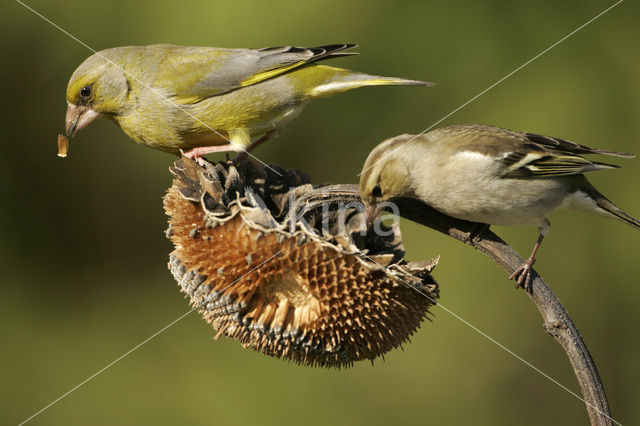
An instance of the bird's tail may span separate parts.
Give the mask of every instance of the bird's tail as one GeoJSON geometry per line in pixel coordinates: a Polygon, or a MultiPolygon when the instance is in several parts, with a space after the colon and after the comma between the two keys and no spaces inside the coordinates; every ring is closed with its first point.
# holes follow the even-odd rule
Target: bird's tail
{"type": "Polygon", "coordinates": [[[626,213],[597,190],[589,183],[585,180],[586,185],[582,189],[587,195],[590,198],[595,202],[597,211],[593,211],[593,212],[605,217],[607,217],[619,220],[639,230],[640,230],[640,221],[631,216],[626,213]]]}
{"type": "Polygon", "coordinates": [[[311,89],[308,95],[312,97],[323,97],[330,96],[360,87],[382,85],[411,85],[434,86],[434,83],[400,78],[369,75],[340,68],[322,65],[308,66],[299,72],[303,71],[309,75],[305,76],[316,84],[310,84],[311,89]]]}

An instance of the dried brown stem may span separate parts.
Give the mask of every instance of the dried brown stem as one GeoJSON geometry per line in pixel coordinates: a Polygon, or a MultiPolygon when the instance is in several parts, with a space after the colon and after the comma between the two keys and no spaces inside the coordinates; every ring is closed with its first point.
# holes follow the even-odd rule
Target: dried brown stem
{"type": "MultiPolygon", "coordinates": [[[[541,277],[534,271],[531,286],[531,292],[525,292],[537,307],[544,320],[544,330],[557,340],[566,352],[582,391],[583,397],[592,425],[614,425],[604,389],[595,364],[579,332],[561,303],[541,277]]],[[[402,217],[431,228],[472,246],[477,250],[485,254],[510,274],[525,261],[509,245],[486,227],[478,227],[477,223],[469,222],[449,217],[418,201],[409,199],[396,200],[402,217]]],[[[353,199],[357,197],[358,189],[356,185],[340,185],[344,199],[353,199]]],[[[332,190],[337,193],[337,186],[332,190]]]]}

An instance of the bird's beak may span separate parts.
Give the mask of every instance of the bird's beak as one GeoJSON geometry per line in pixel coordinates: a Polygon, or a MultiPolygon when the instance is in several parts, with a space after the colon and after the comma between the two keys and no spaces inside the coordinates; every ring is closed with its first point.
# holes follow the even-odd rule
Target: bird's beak
{"type": "Polygon", "coordinates": [[[100,114],[88,106],[80,105],[68,104],[66,115],[65,126],[66,135],[72,137],[79,131],[85,127],[100,114]]]}
{"type": "Polygon", "coordinates": [[[365,210],[365,215],[367,228],[371,227],[375,219],[378,215],[381,209],[381,207],[377,204],[369,204],[371,205],[366,205],[365,210]]]}

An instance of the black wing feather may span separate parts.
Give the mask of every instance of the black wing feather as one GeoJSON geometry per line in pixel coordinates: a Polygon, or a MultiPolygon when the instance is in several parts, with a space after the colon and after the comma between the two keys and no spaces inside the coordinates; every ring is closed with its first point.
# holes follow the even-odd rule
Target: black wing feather
{"type": "Polygon", "coordinates": [[[590,148],[590,147],[573,142],[557,138],[530,133],[524,133],[528,140],[540,146],[545,150],[550,149],[566,153],[581,154],[602,154],[625,158],[634,158],[635,154],[590,148]]]}

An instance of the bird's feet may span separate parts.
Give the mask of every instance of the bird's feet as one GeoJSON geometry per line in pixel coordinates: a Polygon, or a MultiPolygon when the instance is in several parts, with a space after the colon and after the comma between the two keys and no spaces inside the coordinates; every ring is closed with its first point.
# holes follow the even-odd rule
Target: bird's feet
{"type": "Polygon", "coordinates": [[[191,159],[196,159],[203,156],[211,153],[236,151],[236,149],[233,145],[229,144],[228,145],[212,146],[196,147],[183,154],[187,157],[191,159]]]}
{"type": "Polygon", "coordinates": [[[535,262],[535,257],[531,256],[518,268],[509,276],[510,280],[516,280],[515,288],[522,287],[526,291],[530,293],[532,292],[531,282],[532,280],[532,267],[535,262]]]}
{"type": "Polygon", "coordinates": [[[470,229],[468,234],[464,241],[465,245],[466,244],[474,245],[471,243],[475,241],[479,241],[482,239],[482,235],[485,231],[489,230],[491,225],[483,223],[478,222],[474,222],[470,229]]]}

